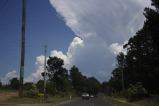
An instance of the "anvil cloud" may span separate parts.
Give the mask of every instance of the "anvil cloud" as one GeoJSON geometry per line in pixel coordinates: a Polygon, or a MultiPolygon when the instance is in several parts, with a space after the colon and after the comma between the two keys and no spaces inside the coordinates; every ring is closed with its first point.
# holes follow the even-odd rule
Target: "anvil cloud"
{"type": "MultiPolygon", "coordinates": [[[[126,40],[127,42],[129,38],[134,35],[136,31],[140,29],[143,25],[145,19],[143,15],[143,11],[146,6],[150,6],[150,0],[50,0],[50,3],[57,13],[65,23],[78,37],[75,37],[70,44],[66,53],[64,53],[61,51],[54,50],[49,54],[52,56],[56,56],[60,57],[65,60],[65,67],[69,69],[73,65],[78,66],[81,72],[88,76],[94,76],[101,81],[107,80],[110,78],[112,70],[113,70],[115,61],[115,57],[120,51],[124,51],[122,46],[126,40]]],[[[36,70],[37,73],[41,71],[36,70]]]]}

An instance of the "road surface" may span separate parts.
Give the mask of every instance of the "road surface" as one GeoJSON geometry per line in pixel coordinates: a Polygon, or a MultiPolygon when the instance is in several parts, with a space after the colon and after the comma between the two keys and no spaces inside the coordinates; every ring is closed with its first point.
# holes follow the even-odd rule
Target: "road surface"
{"type": "Polygon", "coordinates": [[[81,98],[74,101],[59,105],[57,106],[114,106],[112,105],[111,105],[105,101],[104,101],[102,97],[94,97],[96,98],[92,98],[88,100],[82,100],[81,98]]]}
{"type": "Polygon", "coordinates": [[[67,101],[57,105],[49,104],[16,104],[18,105],[14,104],[1,104],[0,102],[0,106],[114,106],[108,103],[104,100],[103,99],[102,97],[94,97],[96,98],[92,98],[88,100],[82,100],[81,98],[77,98],[77,99],[71,101],[67,101]]]}

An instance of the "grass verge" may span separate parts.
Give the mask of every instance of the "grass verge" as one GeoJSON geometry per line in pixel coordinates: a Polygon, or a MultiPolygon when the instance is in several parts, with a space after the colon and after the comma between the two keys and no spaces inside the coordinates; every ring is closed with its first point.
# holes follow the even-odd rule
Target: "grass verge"
{"type": "MultiPolygon", "coordinates": [[[[12,104],[39,104],[44,103],[43,99],[39,98],[33,98],[21,97],[23,98],[17,97],[13,97],[9,98],[9,99],[5,101],[5,103],[12,104]]],[[[67,96],[63,97],[57,96],[51,96],[53,97],[49,97],[47,100],[47,103],[56,104],[60,103],[64,101],[68,101],[70,98],[67,96]]]]}
{"type": "Polygon", "coordinates": [[[149,98],[148,98],[138,101],[132,103],[137,104],[140,106],[159,106],[159,98],[157,97],[151,97],[149,98]]]}
{"type": "Polygon", "coordinates": [[[114,98],[107,96],[105,96],[105,99],[107,102],[116,106],[159,106],[159,99],[155,97],[148,98],[141,100],[129,103],[130,102],[128,102],[123,98],[114,98]]]}
{"type": "Polygon", "coordinates": [[[120,98],[116,99],[108,96],[105,96],[104,99],[109,103],[114,105],[115,106],[134,106],[132,105],[127,102],[125,102],[127,101],[122,98],[120,98]]]}

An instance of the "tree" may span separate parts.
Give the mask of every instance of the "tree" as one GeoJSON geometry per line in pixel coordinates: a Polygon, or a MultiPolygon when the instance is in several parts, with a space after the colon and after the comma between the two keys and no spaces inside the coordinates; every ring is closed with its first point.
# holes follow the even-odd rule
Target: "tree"
{"type": "Polygon", "coordinates": [[[36,85],[38,90],[39,90],[40,93],[44,93],[44,80],[39,80],[36,85]]]}
{"type": "Polygon", "coordinates": [[[10,81],[10,86],[12,89],[16,89],[16,91],[19,87],[19,80],[16,78],[12,78],[10,81]]]}
{"type": "Polygon", "coordinates": [[[112,89],[110,85],[109,86],[109,82],[103,82],[101,85],[101,90],[104,94],[111,95],[112,89]]]}
{"type": "Polygon", "coordinates": [[[91,77],[87,79],[88,89],[88,91],[87,92],[91,94],[97,95],[97,93],[101,90],[101,86],[99,81],[95,78],[93,77],[91,77]]]}
{"type": "MultiPolygon", "coordinates": [[[[54,86],[51,82],[47,81],[46,84],[46,93],[51,95],[55,95],[56,91],[55,88],[55,84],[54,86]]],[[[44,80],[39,80],[36,85],[38,90],[40,93],[44,93],[44,80]]]]}
{"type": "Polygon", "coordinates": [[[69,83],[68,78],[68,73],[67,69],[66,69],[63,67],[64,63],[65,62],[61,59],[57,57],[49,57],[48,61],[47,62],[48,68],[47,66],[48,71],[47,76],[48,74],[49,80],[54,86],[55,84],[56,89],[59,91],[65,92],[68,91],[68,87],[69,83]]]}
{"type": "Polygon", "coordinates": [[[143,85],[149,92],[154,93],[158,92],[159,93],[158,89],[159,89],[155,82],[158,82],[159,80],[159,47],[159,29],[158,31],[159,23],[159,1],[157,0],[152,0],[152,5],[157,9],[145,8],[144,15],[146,19],[144,23],[143,28],[138,31],[135,36],[131,37],[128,42],[128,43],[124,45],[124,48],[127,49],[127,54],[124,56],[123,57],[120,53],[117,57],[117,59],[118,65],[116,69],[115,68],[112,74],[114,74],[113,75],[109,82],[111,86],[112,86],[120,91],[120,87],[117,85],[122,82],[119,81],[121,75],[121,71],[123,71],[124,77],[124,81],[126,88],[130,85],[128,84],[136,84],[137,82],[141,82],[143,85]]]}
{"type": "Polygon", "coordinates": [[[86,84],[87,86],[86,82],[87,78],[81,74],[82,73],[78,71],[80,70],[75,66],[73,66],[70,70],[70,76],[72,85],[75,90],[80,93],[81,92],[85,91],[86,89],[86,84]]]}
{"type": "Polygon", "coordinates": [[[122,82],[121,78],[122,80],[121,76],[121,72],[120,68],[115,68],[112,73],[112,77],[110,79],[108,83],[109,87],[116,91],[116,92],[120,92],[122,89],[122,82]]]}
{"type": "Polygon", "coordinates": [[[0,87],[2,87],[2,82],[0,80],[0,87]]]}

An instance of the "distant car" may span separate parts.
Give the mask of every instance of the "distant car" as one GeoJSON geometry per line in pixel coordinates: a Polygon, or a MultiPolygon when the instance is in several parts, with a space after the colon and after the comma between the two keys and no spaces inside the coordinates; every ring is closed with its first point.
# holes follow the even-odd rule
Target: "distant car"
{"type": "Polygon", "coordinates": [[[89,99],[89,94],[88,93],[84,93],[81,95],[82,99],[89,99]]]}
{"type": "Polygon", "coordinates": [[[92,94],[91,93],[90,98],[94,98],[94,95],[92,94]]]}

